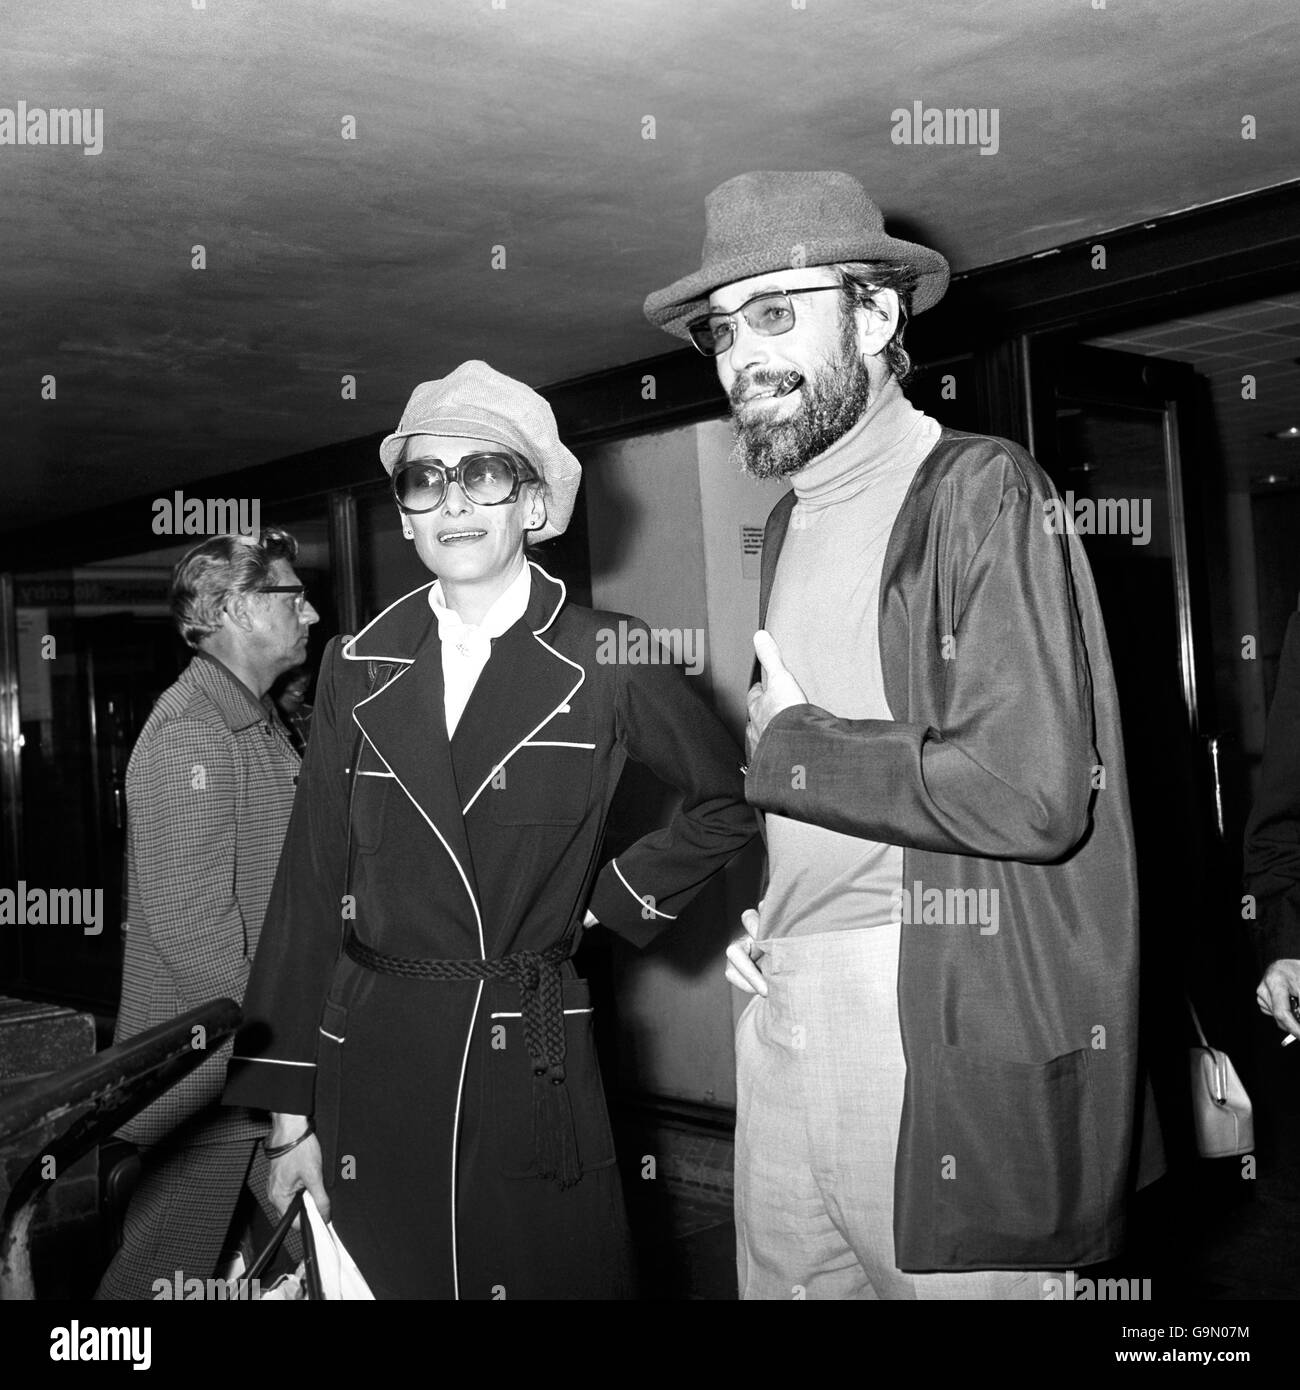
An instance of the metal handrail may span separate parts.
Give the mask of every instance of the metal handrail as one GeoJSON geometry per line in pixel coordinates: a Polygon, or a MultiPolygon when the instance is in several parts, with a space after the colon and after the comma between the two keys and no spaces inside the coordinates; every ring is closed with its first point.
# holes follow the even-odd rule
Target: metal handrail
{"type": "Polygon", "coordinates": [[[40,1151],[17,1179],[7,1201],[0,1230],[0,1300],[35,1298],[28,1241],[37,1205],[56,1177],[43,1176],[52,1157],[54,1174],[60,1174],[212,1054],[211,1050],[235,1032],[241,1020],[240,1007],[230,999],[218,999],[197,1007],[168,1022],[105,1050],[86,1062],[58,1074],[30,1082],[0,1101],[0,1152],[23,1135],[44,1128],[89,1106],[54,1140],[38,1145],[40,1151]],[[202,1029],[202,1047],[195,1046],[195,1029],[202,1029]]]}

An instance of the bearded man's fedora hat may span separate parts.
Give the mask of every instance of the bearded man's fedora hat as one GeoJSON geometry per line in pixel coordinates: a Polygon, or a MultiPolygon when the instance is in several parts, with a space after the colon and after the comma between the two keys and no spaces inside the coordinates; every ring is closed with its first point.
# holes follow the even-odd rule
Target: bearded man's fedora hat
{"type": "Polygon", "coordinates": [[[708,312],[708,295],[718,287],[756,275],[795,268],[853,261],[891,261],[913,266],[920,276],[911,311],[919,314],[939,301],[948,286],[949,267],[945,258],[934,250],[886,234],[882,212],[854,177],[839,171],[793,172],[759,171],[737,175],[718,186],[706,197],[706,230],[700,269],[647,296],[643,310],[651,323],[678,337],[689,340],[688,323],[708,312]]]}

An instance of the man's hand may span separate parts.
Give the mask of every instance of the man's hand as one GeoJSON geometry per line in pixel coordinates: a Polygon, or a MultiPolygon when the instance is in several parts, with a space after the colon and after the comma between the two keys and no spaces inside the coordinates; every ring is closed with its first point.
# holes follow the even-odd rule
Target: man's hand
{"type": "Polygon", "coordinates": [[[777,643],[764,629],[754,634],[754,648],[762,668],[762,682],[751,687],[747,697],[746,755],[748,760],[752,760],[758,744],[770,720],[783,709],[808,702],[800,685],[783,663],[777,643]]]}
{"type": "Polygon", "coordinates": [[[726,952],[728,963],[725,972],[726,979],[747,993],[767,997],[768,987],[754,958],[756,952],[761,955],[757,941],[757,935],[760,924],[761,902],[758,910],[748,909],[743,912],[741,918],[746,934],[728,946],[726,952]]]}
{"type": "Polygon", "coordinates": [[[1300,959],[1280,959],[1273,962],[1266,971],[1257,989],[1256,995],[1258,1007],[1264,1013],[1272,1016],[1280,1028],[1293,1036],[1300,1037],[1300,1024],[1292,1013],[1289,996],[1300,996],[1300,959]]]}
{"type": "MultiPolygon", "coordinates": [[[[282,1157],[269,1159],[268,1200],[282,1216],[298,1190],[305,1188],[311,1193],[323,1221],[328,1222],[330,1218],[330,1203],[324,1187],[322,1157],[318,1138],[313,1133],[282,1157]]],[[[291,1142],[304,1131],[307,1122],[305,1116],[273,1115],[273,1129],[266,1142],[269,1149],[291,1142]]]]}

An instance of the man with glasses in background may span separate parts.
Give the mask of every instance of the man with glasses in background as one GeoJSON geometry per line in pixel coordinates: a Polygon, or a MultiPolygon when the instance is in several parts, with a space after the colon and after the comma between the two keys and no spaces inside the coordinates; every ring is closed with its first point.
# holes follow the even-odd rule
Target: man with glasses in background
{"type": "Polygon", "coordinates": [[[1137,912],[1134,858],[1117,701],[1096,593],[1079,539],[1045,523],[1053,485],[1019,445],[946,429],[906,401],[905,322],[942,298],[950,272],[938,252],[887,235],[880,211],[848,174],[759,172],[728,180],[707,198],[703,267],[646,299],[647,318],[712,357],[734,413],[736,461],[755,478],[792,481],[765,527],[757,650],[763,677],[749,692],[747,799],[766,813],[769,886],[729,954],[728,978],[754,995],[737,1024],[736,1218],[742,1298],[1045,1298],[1048,1272],[1104,1260],[1118,1254],[1134,1138],[1137,1059],[1137,912]]]}
{"type": "MultiPolygon", "coordinates": [[[[298,545],[289,533],[268,527],[258,541],[234,536],[212,538],[189,550],[174,570],[171,593],[172,618],[195,657],[155,705],[135,745],[127,772],[128,888],[122,992],[114,1040],[119,1043],[216,998],[243,999],[293,800],[300,760],[267,694],[278,677],[304,660],[315,613],[292,567],[298,545]]],[[[123,1243],[97,1290],[100,1299],[151,1299],[157,1283],[214,1276],[245,1184],[259,1197],[265,1190],[266,1162],[258,1143],[269,1127],[264,1117],[218,1104],[230,1045],[225,1044],[123,1128],[121,1136],[142,1146],[142,1176],[126,1214],[123,1243]]]]}

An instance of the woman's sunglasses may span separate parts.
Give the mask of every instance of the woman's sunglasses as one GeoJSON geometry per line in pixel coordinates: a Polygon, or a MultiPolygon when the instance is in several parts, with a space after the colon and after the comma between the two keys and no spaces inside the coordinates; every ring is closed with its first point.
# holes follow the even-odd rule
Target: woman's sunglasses
{"type": "Polygon", "coordinates": [[[467,499],[477,505],[494,506],[514,502],[524,482],[538,481],[537,475],[524,458],[511,452],[493,451],[467,454],[456,465],[448,465],[433,457],[400,464],[392,474],[392,489],[398,506],[404,513],[415,514],[428,512],[442,505],[452,482],[458,483],[467,499]]]}

